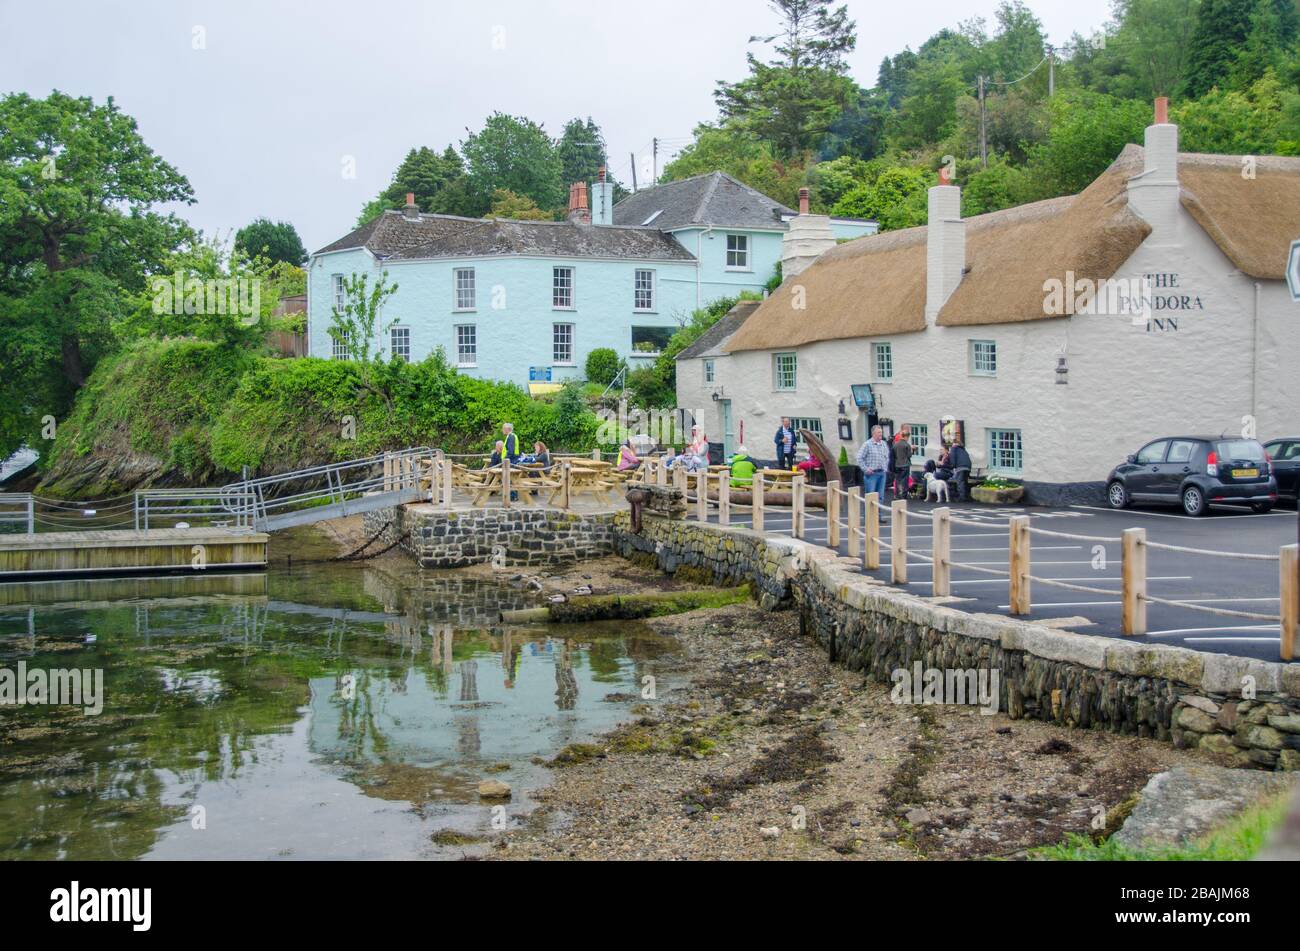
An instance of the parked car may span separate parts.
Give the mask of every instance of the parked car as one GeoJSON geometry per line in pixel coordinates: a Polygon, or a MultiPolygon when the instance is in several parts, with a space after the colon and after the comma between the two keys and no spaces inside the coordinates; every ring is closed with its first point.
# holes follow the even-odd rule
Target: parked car
{"type": "Polygon", "coordinates": [[[1180,436],[1158,439],[1147,444],[1112,471],[1107,484],[1107,498],[1111,508],[1122,509],[1135,502],[1181,505],[1185,513],[1192,516],[1202,515],[1211,504],[1249,505],[1257,514],[1270,511],[1278,499],[1278,485],[1264,447],[1255,439],[1180,436]]]}
{"type": "Polygon", "coordinates": [[[1271,441],[1264,446],[1272,461],[1273,470],[1278,486],[1279,497],[1296,501],[1300,495],[1300,437],[1285,437],[1271,441]]]}

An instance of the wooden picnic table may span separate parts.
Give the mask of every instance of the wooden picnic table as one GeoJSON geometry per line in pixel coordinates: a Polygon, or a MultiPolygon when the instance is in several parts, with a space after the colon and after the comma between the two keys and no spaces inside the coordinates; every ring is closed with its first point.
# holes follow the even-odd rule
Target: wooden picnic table
{"type": "Polygon", "coordinates": [[[792,482],[795,475],[800,474],[792,470],[768,468],[759,470],[765,481],[779,482],[777,481],[792,482]]]}

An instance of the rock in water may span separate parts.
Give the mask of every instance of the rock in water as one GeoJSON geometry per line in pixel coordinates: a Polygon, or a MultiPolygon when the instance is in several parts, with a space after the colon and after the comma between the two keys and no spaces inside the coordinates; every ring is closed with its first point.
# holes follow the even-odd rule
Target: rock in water
{"type": "Polygon", "coordinates": [[[498,780],[492,779],[481,782],[478,786],[478,793],[481,798],[488,799],[510,799],[512,794],[511,787],[507,784],[498,780]]]}

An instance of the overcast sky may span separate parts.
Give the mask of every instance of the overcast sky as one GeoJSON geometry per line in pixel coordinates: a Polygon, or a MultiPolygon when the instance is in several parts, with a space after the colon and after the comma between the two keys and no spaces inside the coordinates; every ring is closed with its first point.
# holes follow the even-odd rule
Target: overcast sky
{"type": "MultiPolygon", "coordinates": [[[[137,121],[148,144],[189,178],[198,202],[182,211],[197,227],[224,235],[259,216],[293,221],[311,251],[350,231],[361,206],[383,188],[409,147],[458,144],[494,110],[528,116],[557,137],[567,118],[592,115],[607,137],[613,174],[629,184],[631,153],[636,153],[643,185],[653,137],[680,148],[697,122],[715,118],[714,82],[743,78],[748,37],[776,25],[763,0],[658,0],[634,5],[623,0],[388,0],[294,3],[241,0],[0,0],[0,91],[46,96],[52,89],[101,101],[110,95],[137,121]]],[[[847,1],[860,35],[851,73],[864,87],[873,85],[881,58],[921,43],[939,29],[979,15],[991,23],[997,0],[847,1]]],[[[1075,30],[1088,35],[1110,17],[1108,0],[1028,0],[1053,42],[1062,45],[1075,30]]]]}

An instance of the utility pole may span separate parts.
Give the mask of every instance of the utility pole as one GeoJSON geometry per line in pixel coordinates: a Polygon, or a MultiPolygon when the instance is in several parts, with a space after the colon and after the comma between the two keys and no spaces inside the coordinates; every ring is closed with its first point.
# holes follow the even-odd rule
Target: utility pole
{"type": "Polygon", "coordinates": [[[1054,70],[1055,72],[1055,51],[1053,47],[1049,45],[1047,50],[1049,69],[1049,90],[1048,94],[1050,99],[1054,95],[1055,81],[1054,70]]]}
{"type": "Polygon", "coordinates": [[[637,185],[637,180],[636,157],[634,152],[630,154],[630,162],[633,190],[634,194],[638,190],[637,185]]]}
{"type": "Polygon", "coordinates": [[[657,185],[657,167],[658,141],[657,137],[652,139],[653,152],[652,165],[652,186],[657,185]]]}
{"type": "Polygon", "coordinates": [[[980,145],[981,167],[987,169],[987,128],[985,77],[981,74],[978,78],[978,94],[980,113],[980,145]]]}

